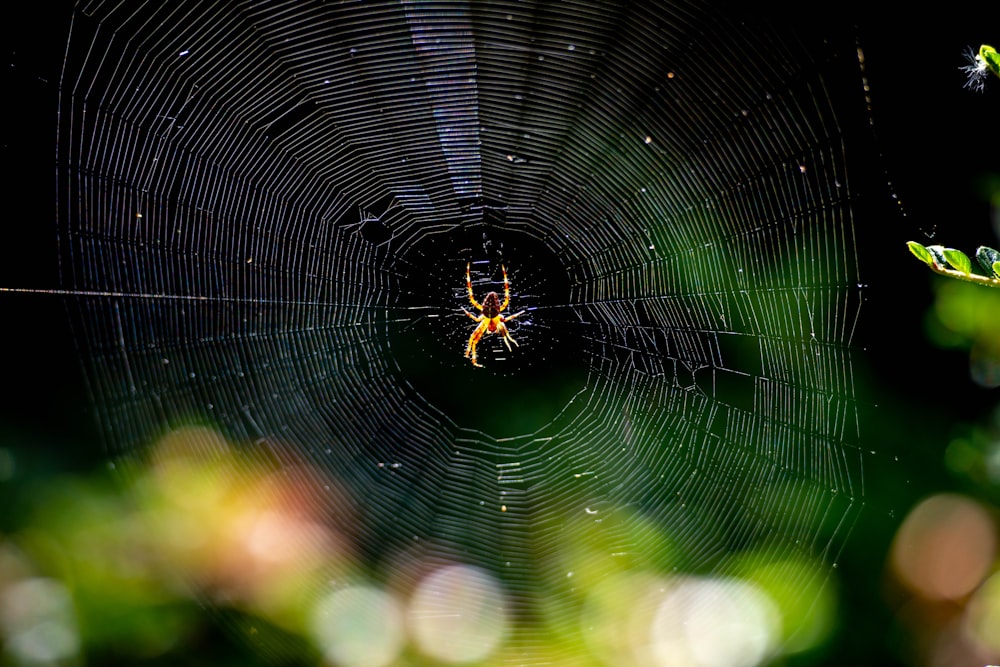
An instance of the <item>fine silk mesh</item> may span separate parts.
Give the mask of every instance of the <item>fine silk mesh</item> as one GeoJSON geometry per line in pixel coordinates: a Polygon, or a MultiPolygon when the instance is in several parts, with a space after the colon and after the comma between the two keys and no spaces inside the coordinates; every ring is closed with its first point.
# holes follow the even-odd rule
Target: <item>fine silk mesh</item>
{"type": "MultiPolygon", "coordinates": [[[[63,274],[101,427],[112,454],[125,460],[168,429],[194,421],[214,423],[249,456],[278,462],[305,459],[349,492],[358,520],[358,549],[372,577],[388,579],[406,558],[466,562],[496,573],[515,614],[539,609],[573,618],[572,595],[560,596],[560,549],[573,522],[588,522],[591,550],[613,569],[625,558],[655,564],[666,533],[685,570],[713,572],[725,554],[761,546],[834,561],[864,498],[849,347],[860,301],[844,112],[860,95],[857,57],[851,50],[799,42],[712,4],[694,0],[666,2],[148,2],[82,2],[74,14],[61,87],[59,140],[60,234],[63,274]],[[477,300],[503,288],[501,264],[510,277],[513,350],[487,335],[479,345],[480,369],[462,356],[472,330],[464,275],[469,262],[477,300]]],[[[320,507],[341,501],[318,485],[307,494],[320,507]]]]}

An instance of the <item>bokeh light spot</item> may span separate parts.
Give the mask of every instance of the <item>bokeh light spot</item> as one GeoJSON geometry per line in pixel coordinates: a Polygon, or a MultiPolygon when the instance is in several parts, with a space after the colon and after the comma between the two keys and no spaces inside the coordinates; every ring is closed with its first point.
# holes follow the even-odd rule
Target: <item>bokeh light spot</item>
{"type": "Polygon", "coordinates": [[[767,594],[753,584],[735,579],[688,579],[675,586],[659,607],[651,629],[656,654],[660,665],[688,665],[700,667],[751,667],[760,663],[773,652],[780,630],[780,616],[777,607],[767,594]]]}
{"type": "Polygon", "coordinates": [[[0,628],[7,652],[14,658],[14,664],[63,664],[78,653],[80,644],[69,593],[63,584],[53,579],[36,577],[22,580],[0,590],[0,628]]]}
{"type": "Polygon", "coordinates": [[[390,595],[375,588],[363,586],[354,586],[333,592],[324,599],[315,609],[312,620],[313,636],[327,659],[342,667],[381,667],[394,663],[400,654],[404,639],[404,628],[402,612],[396,600],[390,595]]]}
{"type": "Polygon", "coordinates": [[[965,626],[966,634],[976,643],[995,655],[1000,656],[1000,572],[995,572],[976,590],[967,607],[965,617],[965,626]]]}
{"type": "Polygon", "coordinates": [[[409,608],[410,625],[414,640],[423,653],[433,658],[449,663],[471,662],[484,659],[495,651],[506,632],[506,614],[504,610],[504,600],[498,585],[492,576],[480,569],[462,565],[453,565],[436,570],[422,580],[413,594],[409,608]]]}
{"type": "Polygon", "coordinates": [[[898,531],[892,549],[892,561],[897,575],[902,582],[918,594],[931,599],[956,599],[968,595],[981,582],[988,572],[996,551],[996,530],[990,516],[982,506],[967,497],[950,494],[939,494],[922,501],[909,514],[898,531]]]}

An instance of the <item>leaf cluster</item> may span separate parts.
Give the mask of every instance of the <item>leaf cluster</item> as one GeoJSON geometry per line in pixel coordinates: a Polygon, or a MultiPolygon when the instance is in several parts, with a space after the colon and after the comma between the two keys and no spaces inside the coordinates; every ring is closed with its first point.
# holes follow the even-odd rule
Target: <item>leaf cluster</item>
{"type": "Polygon", "coordinates": [[[1000,251],[986,246],[980,246],[976,252],[976,259],[979,265],[985,272],[984,274],[974,273],[971,259],[964,253],[959,250],[938,245],[925,246],[913,241],[909,241],[906,245],[913,255],[926,264],[934,271],[943,275],[978,284],[1000,288],[1000,251]]]}

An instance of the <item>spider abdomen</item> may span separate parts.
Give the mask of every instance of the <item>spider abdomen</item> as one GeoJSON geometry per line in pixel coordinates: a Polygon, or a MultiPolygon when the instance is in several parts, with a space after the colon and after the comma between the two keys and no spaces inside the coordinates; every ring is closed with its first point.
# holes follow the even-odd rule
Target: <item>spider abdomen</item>
{"type": "Polygon", "coordinates": [[[495,292],[489,292],[485,297],[482,304],[482,312],[483,316],[491,320],[495,318],[500,314],[501,304],[498,294],[495,292]]]}

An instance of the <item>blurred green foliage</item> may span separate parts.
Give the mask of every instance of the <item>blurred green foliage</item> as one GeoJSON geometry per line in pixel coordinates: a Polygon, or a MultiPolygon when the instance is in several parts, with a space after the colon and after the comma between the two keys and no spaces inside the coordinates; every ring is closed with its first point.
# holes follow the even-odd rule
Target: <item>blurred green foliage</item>
{"type": "Polygon", "coordinates": [[[931,340],[939,347],[970,350],[970,370],[973,380],[980,385],[990,388],[1000,387],[1000,291],[962,282],[946,280],[935,283],[936,298],[933,307],[927,317],[927,333],[931,340]]]}

